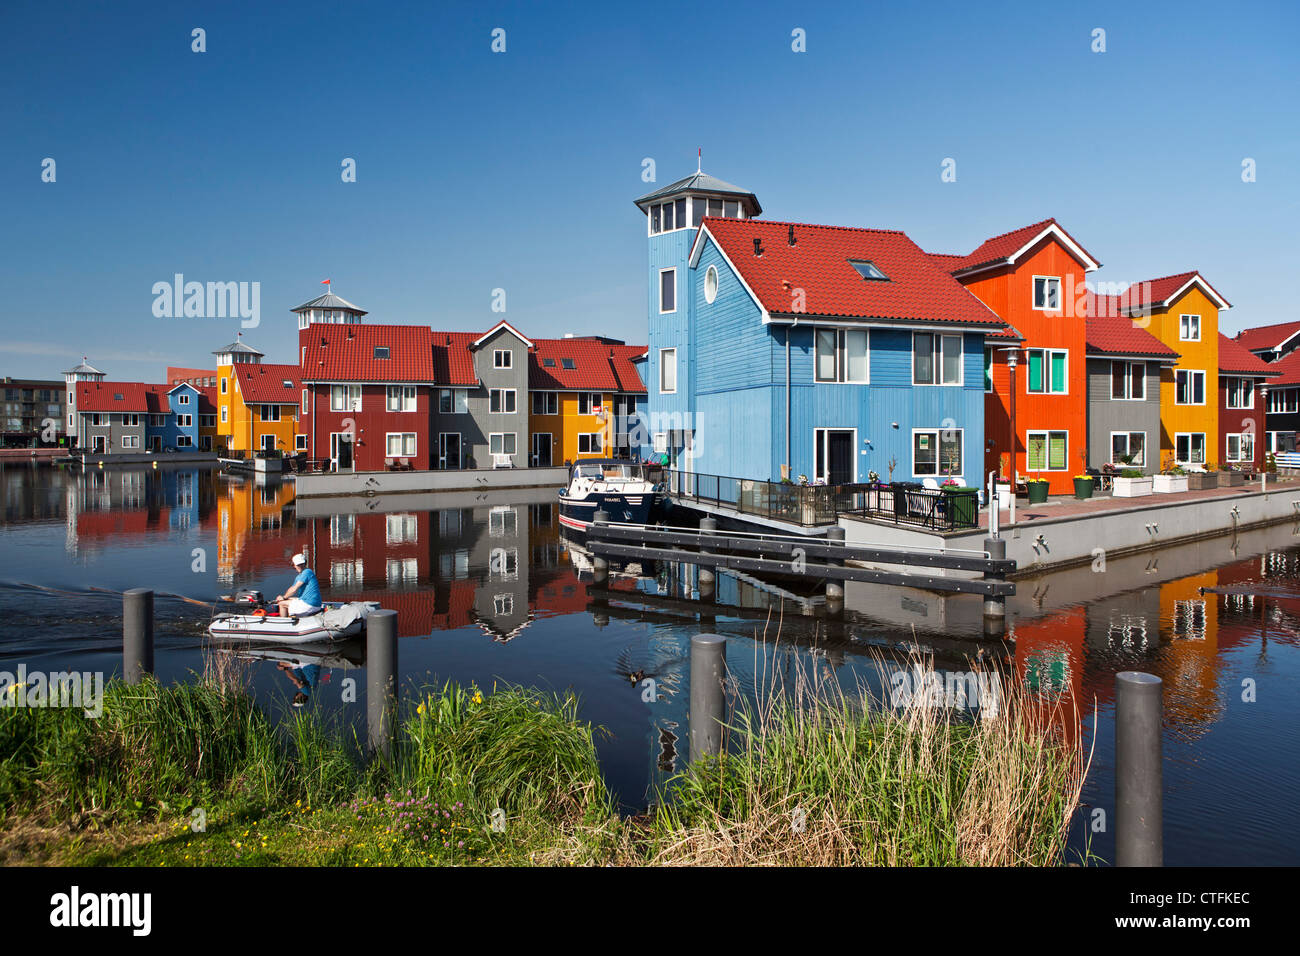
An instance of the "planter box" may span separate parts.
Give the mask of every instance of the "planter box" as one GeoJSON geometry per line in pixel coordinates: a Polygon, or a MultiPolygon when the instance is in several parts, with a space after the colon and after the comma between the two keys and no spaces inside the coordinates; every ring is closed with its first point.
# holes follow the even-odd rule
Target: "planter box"
{"type": "Polygon", "coordinates": [[[1012,487],[1009,482],[997,482],[995,485],[998,509],[1010,509],[1012,496],[1013,496],[1012,487]]]}
{"type": "Polygon", "coordinates": [[[1222,471],[1217,473],[1217,487],[1235,487],[1243,485],[1245,480],[1245,475],[1240,472],[1228,472],[1222,471]]]}
{"type": "Polygon", "coordinates": [[[1193,473],[1186,476],[1188,490],[1203,490],[1219,487],[1219,480],[1216,473],[1208,472],[1206,473],[1193,473]]]}
{"type": "Polygon", "coordinates": [[[1154,493],[1180,493],[1188,490],[1188,475],[1170,475],[1158,474],[1152,476],[1153,484],[1152,489],[1154,493]]]}
{"type": "Polygon", "coordinates": [[[1113,496],[1118,497],[1137,497],[1151,495],[1153,487],[1153,477],[1133,478],[1117,477],[1113,478],[1113,496]]]}

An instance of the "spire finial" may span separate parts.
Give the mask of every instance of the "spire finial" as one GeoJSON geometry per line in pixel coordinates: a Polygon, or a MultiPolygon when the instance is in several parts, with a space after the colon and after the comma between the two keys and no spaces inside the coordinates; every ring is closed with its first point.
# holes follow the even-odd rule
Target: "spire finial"
{"type": "Polygon", "coordinates": [[[702,172],[702,147],[697,147],[697,175],[702,172]]]}

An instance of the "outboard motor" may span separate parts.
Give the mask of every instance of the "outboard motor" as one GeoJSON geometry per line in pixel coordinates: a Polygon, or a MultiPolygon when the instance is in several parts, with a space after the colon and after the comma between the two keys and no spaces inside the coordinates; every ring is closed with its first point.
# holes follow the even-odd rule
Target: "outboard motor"
{"type": "Polygon", "coordinates": [[[234,594],[233,600],[240,603],[246,603],[260,605],[265,603],[263,594],[259,590],[251,589],[241,589],[234,594]]]}

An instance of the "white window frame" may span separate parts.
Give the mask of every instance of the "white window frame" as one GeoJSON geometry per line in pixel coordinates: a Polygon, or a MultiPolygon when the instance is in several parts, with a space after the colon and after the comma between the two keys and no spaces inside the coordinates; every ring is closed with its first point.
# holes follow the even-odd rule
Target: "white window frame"
{"type": "Polygon", "coordinates": [[[279,404],[260,404],[260,421],[268,423],[277,423],[281,421],[281,410],[279,404]],[[272,408],[274,412],[269,412],[272,408]]]}
{"type": "Polygon", "coordinates": [[[965,429],[961,427],[945,428],[912,428],[909,446],[910,463],[913,477],[946,477],[941,456],[940,436],[942,432],[948,431],[960,433],[959,445],[961,449],[961,461],[957,476],[963,475],[966,460],[965,439],[965,429]],[[917,471],[916,450],[916,437],[919,433],[933,436],[935,444],[936,470],[932,472],[917,471]]]}
{"type": "Polygon", "coordinates": [[[190,397],[188,393],[181,393],[178,397],[178,404],[182,405],[186,405],[190,404],[190,397]]]}
{"type": "Polygon", "coordinates": [[[1135,435],[1142,435],[1143,460],[1140,464],[1135,462],[1127,467],[1145,468],[1147,464],[1147,435],[1145,431],[1111,431],[1110,436],[1110,445],[1109,460],[1112,465],[1119,465],[1123,463],[1116,459],[1114,440],[1115,436],[1124,436],[1126,440],[1125,445],[1125,454],[1131,456],[1132,452],[1131,437],[1135,435]]]}
{"type": "Polygon", "coordinates": [[[518,537],[518,517],[517,508],[510,506],[494,506],[489,513],[489,537],[518,537]]]}
{"type": "Polygon", "coordinates": [[[512,457],[517,454],[517,432],[494,432],[489,434],[489,455],[508,455],[512,457]],[[515,447],[515,451],[505,451],[505,439],[507,436],[511,439],[515,447]],[[501,450],[494,450],[493,445],[493,439],[501,438],[501,450]]]}
{"type": "Polygon", "coordinates": [[[1070,358],[1069,351],[1065,349],[1045,348],[1025,349],[1025,387],[1027,395],[1060,396],[1065,396],[1069,394],[1069,376],[1070,358]],[[1051,373],[1051,357],[1057,354],[1063,355],[1065,359],[1064,376],[1065,389],[1059,392],[1048,387],[1052,384],[1051,373]],[[1039,390],[1030,390],[1030,358],[1031,353],[1041,353],[1043,357],[1043,388],[1039,390]]]}
{"type": "Polygon", "coordinates": [[[677,310],[677,284],[676,267],[658,269],[659,278],[657,291],[659,315],[675,314],[677,310]],[[671,273],[672,278],[673,309],[664,309],[664,273],[671,273]]]}
{"type": "Polygon", "coordinates": [[[678,371],[677,358],[677,349],[673,347],[659,349],[659,388],[660,394],[677,394],[677,375],[678,371]],[[666,359],[671,354],[672,388],[665,388],[665,370],[667,366],[666,359]]]}
{"type": "Polygon", "coordinates": [[[1110,401],[1146,401],[1146,363],[1117,360],[1111,360],[1110,365],[1110,401]],[[1124,395],[1116,397],[1114,393],[1114,371],[1116,366],[1124,367],[1124,395]],[[1142,381],[1143,396],[1134,398],[1132,386],[1135,381],[1142,381]],[[1135,378],[1135,370],[1140,370],[1135,378]]]}
{"type": "Polygon", "coordinates": [[[991,394],[995,391],[993,383],[994,360],[995,356],[993,347],[985,346],[984,351],[985,372],[984,375],[984,394],[991,394]]]}
{"type": "Polygon", "coordinates": [[[512,362],[513,354],[511,350],[507,349],[495,349],[493,357],[493,367],[496,369],[508,370],[513,368],[512,362]]]}
{"type": "Polygon", "coordinates": [[[1205,432],[1183,432],[1175,434],[1174,450],[1175,454],[1175,463],[1180,464],[1205,464],[1208,446],[1205,432]],[[1191,438],[1198,436],[1201,438],[1202,456],[1198,462],[1190,457],[1194,450],[1191,438]],[[1188,437],[1188,458],[1178,458],[1178,441],[1184,437],[1188,437]]]}
{"type": "Polygon", "coordinates": [[[579,392],[577,398],[578,405],[577,414],[586,416],[599,415],[604,408],[603,393],[599,392],[579,392]]]}
{"type": "Polygon", "coordinates": [[[713,304],[716,299],[719,290],[720,280],[719,272],[715,265],[710,264],[706,270],[703,282],[703,292],[705,300],[707,304],[713,304]]]}
{"type": "Polygon", "coordinates": [[[302,414],[306,414],[308,411],[308,389],[304,388],[301,392],[300,410],[302,414]]]}
{"type": "Polygon", "coordinates": [[[1035,429],[1026,431],[1025,444],[1025,472],[1032,474],[1040,472],[1062,472],[1070,470],[1070,437],[1068,429],[1035,429]],[[1031,438],[1037,435],[1045,436],[1046,441],[1044,466],[1040,467],[1033,467],[1029,460],[1031,438]],[[1050,467],[1051,445],[1051,440],[1053,434],[1061,434],[1065,436],[1064,462],[1061,467],[1050,467]]]}
{"type": "Polygon", "coordinates": [[[489,392],[489,414],[517,414],[517,390],[512,388],[491,388],[489,392]],[[500,398],[497,403],[500,407],[494,410],[491,406],[499,394],[500,398]],[[512,407],[506,408],[507,403],[512,407]]]}
{"type": "Polygon", "coordinates": [[[181,435],[176,438],[176,448],[187,447],[193,447],[193,441],[191,436],[186,435],[181,435]]]}
{"type": "Polygon", "coordinates": [[[387,432],[385,439],[385,458],[408,458],[415,457],[418,453],[417,432],[387,432]],[[392,441],[395,437],[399,440],[399,452],[391,451],[392,441]],[[408,446],[408,437],[410,451],[405,450],[408,446]]]}
{"type": "Polygon", "coordinates": [[[456,432],[440,432],[437,447],[437,465],[439,470],[459,470],[463,467],[464,455],[464,445],[462,433],[456,432]],[[445,450],[447,443],[445,439],[453,435],[457,437],[457,455],[454,467],[448,464],[445,450]]]}
{"type": "MultiPolygon", "coordinates": [[[[1175,387],[1174,404],[1182,406],[1205,406],[1207,402],[1207,375],[1204,370],[1190,369],[1176,369],[1174,374],[1175,380],[1175,387]],[[1201,402],[1179,400],[1179,391],[1178,378],[1181,374],[1188,376],[1188,398],[1195,392],[1191,385],[1195,380],[1195,376],[1200,376],[1202,388],[1201,387],[1202,398],[1201,402]]],[[[1185,434],[1202,434],[1200,433],[1181,433],[1185,434]]]]}
{"type": "Polygon", "coordinates": [[[1226,434],[1225,453],[1225,459],[1230,462],[1251,462],[1255,461],[1254,432],[1239,432],[1226,434]],[[1242,455],[1243,442],[1250,442],[1250,455],[1242,455]],[[1235,457],[1232,452],[1232,445],[1235,438],[1239,447],[1235,457]]]}
{"type": "Polygon", "coordinates": [[[417,411],[417,391],[414,385],[387,385],[386,390],[386,411],[396,413],[411,413],[417,411]]]}
{"type": "Polygon", "coordinates": [[[540,416],[553,416],[559,414],[559,393],[554,391],[533,391],[532,396],[532,414],[540,416]],[[538,407],[540,402],[541,411],[538,407]]]}
{"type": "Polygon", "coordinates": [[[385,542],[388,546],[414,543],[418,542],[418,519],[414,513],[394,512],[385,515],[385,542]]]}
{"type": "Polygon", "coordinates": [[[335,384],[330,387],[330,410],[334,412],[360,412],[362,408],[362,392],[360,384],[335,384]]]}
{"type": "Polygon", "coordinates": [[[870,365],[871,355],[870,334],[868,329],[830,328],[814,328],[813,335],[814,339],[813,362],[814,382],[818,384],[870,384],[870,365]],[[866,345],[865,353],[866,377],[859,379],[852,379],[848,377],[849,356],[847,350],[848,332],[859,333],[864,336],[866,345]],[[835,375],[832,379],[819,377],[820,367],[820,333],[832,332],[835,338],[834,351],[835,375]]]}
{"type": "Polygon", "coordinates": [[[959,388],[964,386],[964,368],[965,362],[964,337],[962,333],[913,332],[911,352],[911,368],[912,384],[916,386],[925,386],[959,388]],[[933,370],[935,381],[923,382],[916,380],[916,354],[915,343],[918,336],[929,336],[937,346],[931,353],[933,370]],[[943,382],[943,339],[954,338],[959,342],[958,361],[958,379],[954,382],[943,382]]]}
{"type": "Polygon", "coordinates": [[[228,406],[223,404],[220,410],[220,419],[221,423],[226,423],[228,420],[228,406]]]}
{"type": "Polygon", "coordinates": [[[223,395],[227,394],[228,390],[228,378],[224,376],[220,378],[220,394],[223,395]]]}
{"type": "Polygon", "coordinates": [[[124,450],[128,448],[137,449],[140,447],[139,442],[139,436],[131,435],[123,435],[121,438],[121,446],[124,450]]]}
{"type": "Polygon", "coordinates": [[[1182,313],[1179,317],[1179,341],[1200,342],[1201,340],[1202,315],[1194,313],[1182,313]],[[1186,334],[1192,331],[1192,322],[1189,320],[1195,320],[1195,335],[1186,334]]]}
{"type": "Polygon", "coordinates": [[[577,448],[577,453],[582,454],[597,455],[602,453],[602,432],[594,432],[592,433],[579,433],[577,436],[578,441],[577,448]],[[583,439],[587,440],[587,449],[583,448],[583,439]]]}
{"type": "Polygon", "coordinates": [[[305,434],[300,434],[295,437],[295,451],[308,451],[308,436],[305,434]]]}
{"type": "Polygon", "coordinates": [[[438,408],[439,414],[468,414],[468,389],[460,388],[445,388],[439,390],[438,408]],[[444,398],[449,401],[449,407],[444,410],[443,405],[444,398]]]}
{"type": "Polygon", "coordinates": [[[1255,391],[1254,379],[1246,376],[1230,375],[1221,375],[1220,378],[1224,385],[1225,401],[1225,407],[1229,409],[1251,410],[1255,408],[1253,398],[1255,391]],[[1232,397],[1232,386],[1234,382],[1239,383],[1245,398],[1245,404],[1233,404],[1232,397]]]}
{"type": "Polygon", "coordinates": [[[1053,313],[1063,311],[1062,299],[1063,285],[1061,276],[1041,275],[1033,275],[1031,281],[1031,306],[1033,310],[1053,313]],[[1047,283],[1055,283],[1057,305],[1053,307],[1037,305],[1039,279],[1047,283]]]}
{"type": "Polygon", "coordinates": [[[182,414],[178,413],[176,417],[177,421],[177,427],[182,428],[188,428],[193,426],[193,418],[192,414],[182,414]]]}

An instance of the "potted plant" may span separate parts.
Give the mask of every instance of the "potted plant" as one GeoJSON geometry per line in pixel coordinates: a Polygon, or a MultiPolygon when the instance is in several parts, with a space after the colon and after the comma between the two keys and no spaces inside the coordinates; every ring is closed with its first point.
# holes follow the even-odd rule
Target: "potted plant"
{"type": "Polygon", "coordinates": [[[1177,464],[1170,455],[1165,459],[1161,472],[1153,477],[1152,489],[1154,493],[1180,493],[1188,490],[1187,472],[1182,466],[1177,464]]]}
{"type": "Polygon", "coordinates": [[[1188,490],[1202,490],[1218,487],[1218,478],[1216,472],[1217,466],[1213,463],[1206,463],[1201,471],[1189,471],[1186,477],[1188,490]]]}
{"type": "Polygon", "coordinates": [[[1233,487],[1240,486],[1244,483],[1245,477],[1244,472],[1233,466],[1225,464],[1217,474],[1217,483],[1218,487],[1233,487]]]}
{"type": "Polygon", "coordinates": [[[1010,476],[1010,454],[1002,453],[999,459],[999,473],[995,483],[995,489],[998,507],[1002,509],[1009,509],[1013,493],[1010,476]]]}
{"type": "Polygon", "coordinates": [[[1140,469],[1132,468],[1127,468],[1114,478],[1113,493],[1115,497],[1138,497],[1152,494],[1153,478],[1144,475],[1140,469]]]}
{"type": "Polygon", "coordinates": [[[1085,447],[1078,449],[1083,473],[1073,477],[1075,499],[1084,500],[1092,497],[1094,489],[1094,478],[1087,473],[1087,449],[1085,447]]]}
{"type": "Polygon", "coordinates": [[[1275,475],[1278,469],[1277,460],[1275,454],[1271,451],[1267,453],[1265,465],[1267,472],[1271,475],[1275,475]]]}
{"type": "Polygon", "coordinates": [[[1046,502],[1048,496],[1049,480],[1035,477],[1026,481],[1028,500],[1028,504],[1038,504],[1046,502]]]}

